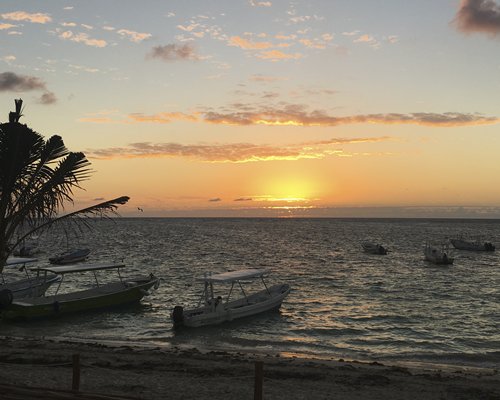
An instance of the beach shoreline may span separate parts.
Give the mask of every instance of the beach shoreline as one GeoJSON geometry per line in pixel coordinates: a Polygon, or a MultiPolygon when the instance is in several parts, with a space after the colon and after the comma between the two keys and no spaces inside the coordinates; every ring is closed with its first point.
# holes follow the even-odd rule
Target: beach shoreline
{"type": "Polygon", "coordinates": [[[164,347],[115,345],[92,342],[35,338],[2,337],[0,349],[0,384],[67,390],[72,387],[72,356],[78,353],[81,365],[80,391],[133,397],[143,399],[182,399],[214,397],[218,399],[254,398],[255,362],[263,362],[263,397],[271,399],[323,399],[327,398],[344,399],[500,399],[500,374],[496,369],[421,365],[410,368],[401,365],[314,358],[303,358],[270,354],[213,350],[182,347],[164,347]]]}

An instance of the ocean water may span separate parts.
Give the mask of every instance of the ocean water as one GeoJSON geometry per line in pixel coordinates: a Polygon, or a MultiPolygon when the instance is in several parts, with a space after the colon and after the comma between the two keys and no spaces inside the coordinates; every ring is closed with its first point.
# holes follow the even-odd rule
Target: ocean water
{"type": "MultiPolygon", "coordinates": [[[[0,335],[70,338],[91,341],[118,342],[139,345],[195,347],[208,350],[256,351],[265,353],[325,358],[386,362],[421,362],[498,368],[500,361],[500,221],[478,220],[302,219],[120,219],[95,221],[92,229],[71,238],[70,246],[89,247],[92,251],[89,262],[124,261],[128,267],[121,274],[153,273],[162,278],[161,286],[140,304],[125,309],[86,313],[43,321],[0,323],[0,335]],[[267,268],[270,272],[267,283],[287,283],[293,288],[280,310],[217,326],[175,331],[168,315],[175,305],[191,306],[197,303],[203,286],[194,279],[209,271],[214,273],[249,267],[267,268]],[[438,244],[461,234],[479,236],[497,245],[498,251],[478,253],[454,250],[455,262],[449,266],[436,266],[423,260],[423,247],[427,241],[438,244]],[[390,249],[385,257],[363,253],[360,244],[365,239],[375,240],[390,249]]],[[[68,243],[61,232],[54,231],[40,238],[39,264],[46,264],[49,256],[66,249],[68,243]]],[[[67,276],[64,283],[71,290],[81,278],[67,276]]]]}

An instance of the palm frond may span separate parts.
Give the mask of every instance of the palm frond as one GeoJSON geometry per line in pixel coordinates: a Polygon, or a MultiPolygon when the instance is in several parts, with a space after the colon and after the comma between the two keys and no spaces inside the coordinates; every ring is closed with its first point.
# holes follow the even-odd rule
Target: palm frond
{"type": "Polygon", "coordinates": [[[118,215],[117,210],[118,206],[126,204],[130,198],[127,196],[122,196],[117,198],[110,200],[82,209],[55,218],[51,218],[39,224],[28,232],[18,238],[13,247],[14,247],[33,234],[47,229],[53,226],[67,222],[70,220],[75,223],[77,228],[85,227],[89,227],[89,219],[93,217],[106,218],[111,218],[109,214],[118,215]]]}
{"type": "Polygon", "coordinates": [[[28,187],[23,188],[27,194],[23,196],[24,202],[19,202],[16,217],[30,222],[41,219],[44,220],[49,219],[55,216],[59,210],[64,208],[64,202],[73,202],[73,188],[80,188],[80,182],[86,179],[90,176],[89,162],[83,153],[69,153],[64,159],[60,161],[56,168],[52,169],[46,168],[42,177],[28,187]]]}
{"type": "Polygon", "coordinates": [[[0,271],[12,248],[17,246],[23,239],[34,233],[60,223],[73,222],[76,227],[89,226],[89,222],[92,217],[110,218],[110,214],[116,214],[116,208],[129,200],[127,195],[61,216],[58,215],[67,203],[73,204],[73,190],[82,188],[81,184],[91,176],[90,162],[82,152],[70,152],[66,147],[62,138],[56,134],[45,141],[43,136],[23,124],[19,123],[19,119],[22,115],[22,99],[16,102],[16,111],[9,114],[9,122],[0,124],[0,271]],[[18,240],[11,249],[10,245],[14,236],[18,240]]]}

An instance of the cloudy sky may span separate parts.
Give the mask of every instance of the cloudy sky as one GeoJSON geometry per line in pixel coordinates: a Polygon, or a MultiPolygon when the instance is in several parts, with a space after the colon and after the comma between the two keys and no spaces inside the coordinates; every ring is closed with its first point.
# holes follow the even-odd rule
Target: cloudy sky
{"type": "Polygon", "coordinates": [[[500,2],[493,0],[270,0],[179,0],[138,2],[129,0],[45,1],[3,0],[0,4],[0,120],[5,121],[14,107],[14,97],[25,101],[23,122],[46,137],[60,133],[70,150],[86,152],[95,172],[76,197],[79,206],[127,194],[132,198],[121,214],[135,216],[263,215],[298,216],[420,216],[431,210],[458,215],[498,215],[500,163],[500,2]]]}

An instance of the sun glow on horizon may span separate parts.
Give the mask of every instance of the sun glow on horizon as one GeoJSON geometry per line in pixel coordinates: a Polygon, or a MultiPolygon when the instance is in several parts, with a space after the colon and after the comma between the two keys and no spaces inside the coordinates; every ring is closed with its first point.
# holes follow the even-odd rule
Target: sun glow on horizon
{"type": "Polygon", "coordinates": [[[300,126],[304,125],[303,123],[296,121],[292,120],[284,121],[273,121],[265,120],[261,119],[256,121],[255,124],[267,125],[276,126],[300,126]]]}
{"type": "Polygon", "coordinates": [[[304,202],[308,202],[311,200],[310,199],[302,197],[283,197],[263,196],[256,196],[254,200],[256,201],[269,202],[282,202],[289,203],[304,202]]]}
{"type": "Polygon", "coordinates": [[[265,209],[280,210],[300,210],[313,209],[317,207],[313,206],[306,206],[301,205],[297,206],[279,206],[261,207],[265,209]]]}
{"type": "Polygon", "coordinates": [[[303,174],[298,172],[289,176],[284,176],[280,174],[272,177],[267,177],[265,181],[259,184],[261,193],[263,192],[264,194],[252,196],[256,200],[266,202],[285,203],[283,204],[295,203],[308,204],[312,201],[317,198],[318,190],[314,181],[306,176],[300,176],[303,174]]]}

